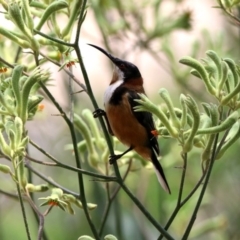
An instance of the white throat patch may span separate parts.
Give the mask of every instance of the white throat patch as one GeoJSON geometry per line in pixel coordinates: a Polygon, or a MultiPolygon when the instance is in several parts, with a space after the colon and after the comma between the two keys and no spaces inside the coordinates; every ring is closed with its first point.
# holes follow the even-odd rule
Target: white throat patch
{"type": "Polygon", "coordinates": [[[111,98],[113,93],[116,89],[118,87],[124,82],[123,79],[120,79],[118,80],[112,84],[108,86],[108,87],[105,92],[104,97],[104,105],[107,105],[109,102],[111,98]]]}

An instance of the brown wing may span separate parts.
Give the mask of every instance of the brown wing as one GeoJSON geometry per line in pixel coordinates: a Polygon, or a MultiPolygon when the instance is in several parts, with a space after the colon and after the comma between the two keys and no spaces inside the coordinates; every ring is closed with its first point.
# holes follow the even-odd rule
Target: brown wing
{"type": "Polygon", "coordinates": [[[145,112],[147,111],[142,112],[138,112],[134,111],[134,107],[139,105],[139,103],[133,100],[138,99],[140,99],[139,95],[134,91],[128,91],[129,101],[133,113],[136,118],[141,125],[146,129],[148,136],[150,145],[155,152],[156,152],[158,156],[160,153],[159,147],[157,139],[151,132],[151,131],[155,130],[155,126],[152,115],[150,112],[145,112]]]}

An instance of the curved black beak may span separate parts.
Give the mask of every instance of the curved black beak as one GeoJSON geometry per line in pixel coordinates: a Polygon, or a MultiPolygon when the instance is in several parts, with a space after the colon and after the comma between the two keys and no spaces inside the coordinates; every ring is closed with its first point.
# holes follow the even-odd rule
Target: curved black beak
{"type": "Polygon", "coordinates": [[[116,64],[118,59],[114,57],[103,49],[97,46],[92,44],[87,44],[97,49],[107,56],[114,64],[116,64]]]}

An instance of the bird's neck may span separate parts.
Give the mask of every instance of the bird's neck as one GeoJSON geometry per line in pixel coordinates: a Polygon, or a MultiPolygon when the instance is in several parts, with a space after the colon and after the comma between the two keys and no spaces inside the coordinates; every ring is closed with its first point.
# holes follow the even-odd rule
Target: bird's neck
{"type": "Polygon", "coordinates": [[[142,88],[143,88],[143,79],[142,77],[139,77],[135,78],[129,79],[126,81],[124,81],[123,85],[122,83],[123,86],[133,90],[136,89],[136,90],[142,88]]]}
{"type": "Polygon", "coordinates": [[[110,102],[110,98],[111,99],[113,94],[117,88],[121,86],[124,82],[124,80],[122,79],[117,79],[119,80],[115,80],[115,81],[110,83],[110,84],[106,90],[104,96],[104,104],[106,105],[110,102]]]}
{"type": "Polygon", "coordinates": [[[122,95],[129,91],[133,91],[139,93],[145,93],[143,86],[143,80],[140,76],[140,78],[136,78],[125,81],[123,79],[119,79],[109,85],[105,92],[104,98],[104,102],[105,106],[110,103],[111,105],[111,103],[120,101],[122,97],[122,95]]]}

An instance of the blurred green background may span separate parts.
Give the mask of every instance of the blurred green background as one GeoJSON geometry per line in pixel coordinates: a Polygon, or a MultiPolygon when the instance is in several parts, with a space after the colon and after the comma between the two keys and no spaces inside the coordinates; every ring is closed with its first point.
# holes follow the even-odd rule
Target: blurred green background
{"type": "MultiPolygon", "coordinates": [[[[230,57],[237,61],[240,53],[239,38],[239,28],[218,8],[212,8],[217,5],[217,1],[211,0],[177,0],[124,1],[116,0],[89,0],[88,5],[88,12],[81,31],[80,45],[82,49],[83,57],[95,95],[101,108],[104,90],[107,86],[111,78],[112,67],[108,59],[100,53],[85,44],[91,43],[101,46],[116,56],[132,62],[138,66],[144,78],[146,91],[149,97],[154,103],[162,104],[157,92],[162,86],[169,91],[176,106],[179,106],[179,93],[190,93],[197,101],[215,102],[205,91],[203,84],[196,78],[190,75],[189,68],[177,63],[182,56],[190,55],[199,59],[205,57],[205,51],[209,49],[215,50],[220,57],[230,57]]],[[[190,237],[197,240],[203,239],[234,240],[240,239],[240,210],[239,206],[240,198],[240,179],[239,150],[240,144],[238,140],[233,147],[219,160],[215,163],[209,185],[190,237]]],[[[126,184],[136,196],[156,219],[164,226],[175,206],[180,183],[182,162],[180,154],[181,149],[174,140],[160,139],[161,161],[170,185],[172,194],[168,195],[161,189],[152,169],[144,168],[134,162],[135,170],[131,171],[126,180],[126,184]]],[[[146,240],[157,239],[159,233],[147,220],[124,192],[120,190],[112,205],[106,224],[103,235],[110,234],[116,235],[119,240],[132,239],[146,240]]],[[[45,101],[45,108],[43,112],[38,114],[34,120],[28,123],[29,134],[32,140],[38,143],[41,147],[61,161],[71,165],[75,164],[71,151],[64,151],[65,145],[71,143],[70,135],[62,118],[51,116],[57,112],[50,102],[45,101]]],[[[76,239],[82,235],[92,235],[82,210],[75,208],[75,215],[71,215],[55,207],[45,219],[45,229],[49,239],[76,239]]],[[[22,217],[18,201],[1,193],[0,198],[0,239],[5,240],[17,239],[22,240],[26,239],[22,217]]],[[[99,206],[90,213],[96,226],[100,225],[101,220],[107,200],[104,183],[93,181],[91,177],[84,176],[87,200],[99,206]]],[[[40,165],[31,164],[39,171],[50,177],[60,184],[74,191],[78,191],[77,174],[61,168],[53,168],[40,165]]],[[[196,148],[190,153],[184,189],[184,196],[192,189],[201,176],[200,151],[196,148]]],[[[187,204],[183,207],[170,228],[169,232],[178,239],[184,232],[196,202],[199,192],[198,190],[187,204]]],[[[52,67],[54,82],[54,86],[49,88],[63,108],[68,112],[69,104],[68,89],[66,83],[66,76],[59,73],[57,68],[52,67]]],[[[75,94],[76,112],[80,113],[85,107],[93,110],[89,99],[83,94],[75,94]]],[[[7,175],[0,174],[0,189],[10,192],[15,193],[15,186],[7,175]]],[[[26,203],[27,213],[30,219],[29,223],[32,236],[37,236],[37,224],[33,217],[32,211],[26,203]]],[[[47,162],[45,157],[30,146],[29,151],[30,155],[47,162]]],[[[77,65],[72,71],[83,81],[77,65]]],[[[83,164],[84,169],[94,171],[86,160],[83,164]]],[[[35,194],[36,203],[40,202],[37,198],[47,196],[47,193],[35,194]]],[[[35,175],[32,180],[36,184],[44,182],[35,175]]],[[[119,169],[124,173],[127,167],[123,166],[119,169]]],[[[59,19],[59,25],[65,19],[59,19]]],[[[0,13],[0,19],[4,17],[0,13]]]]}

